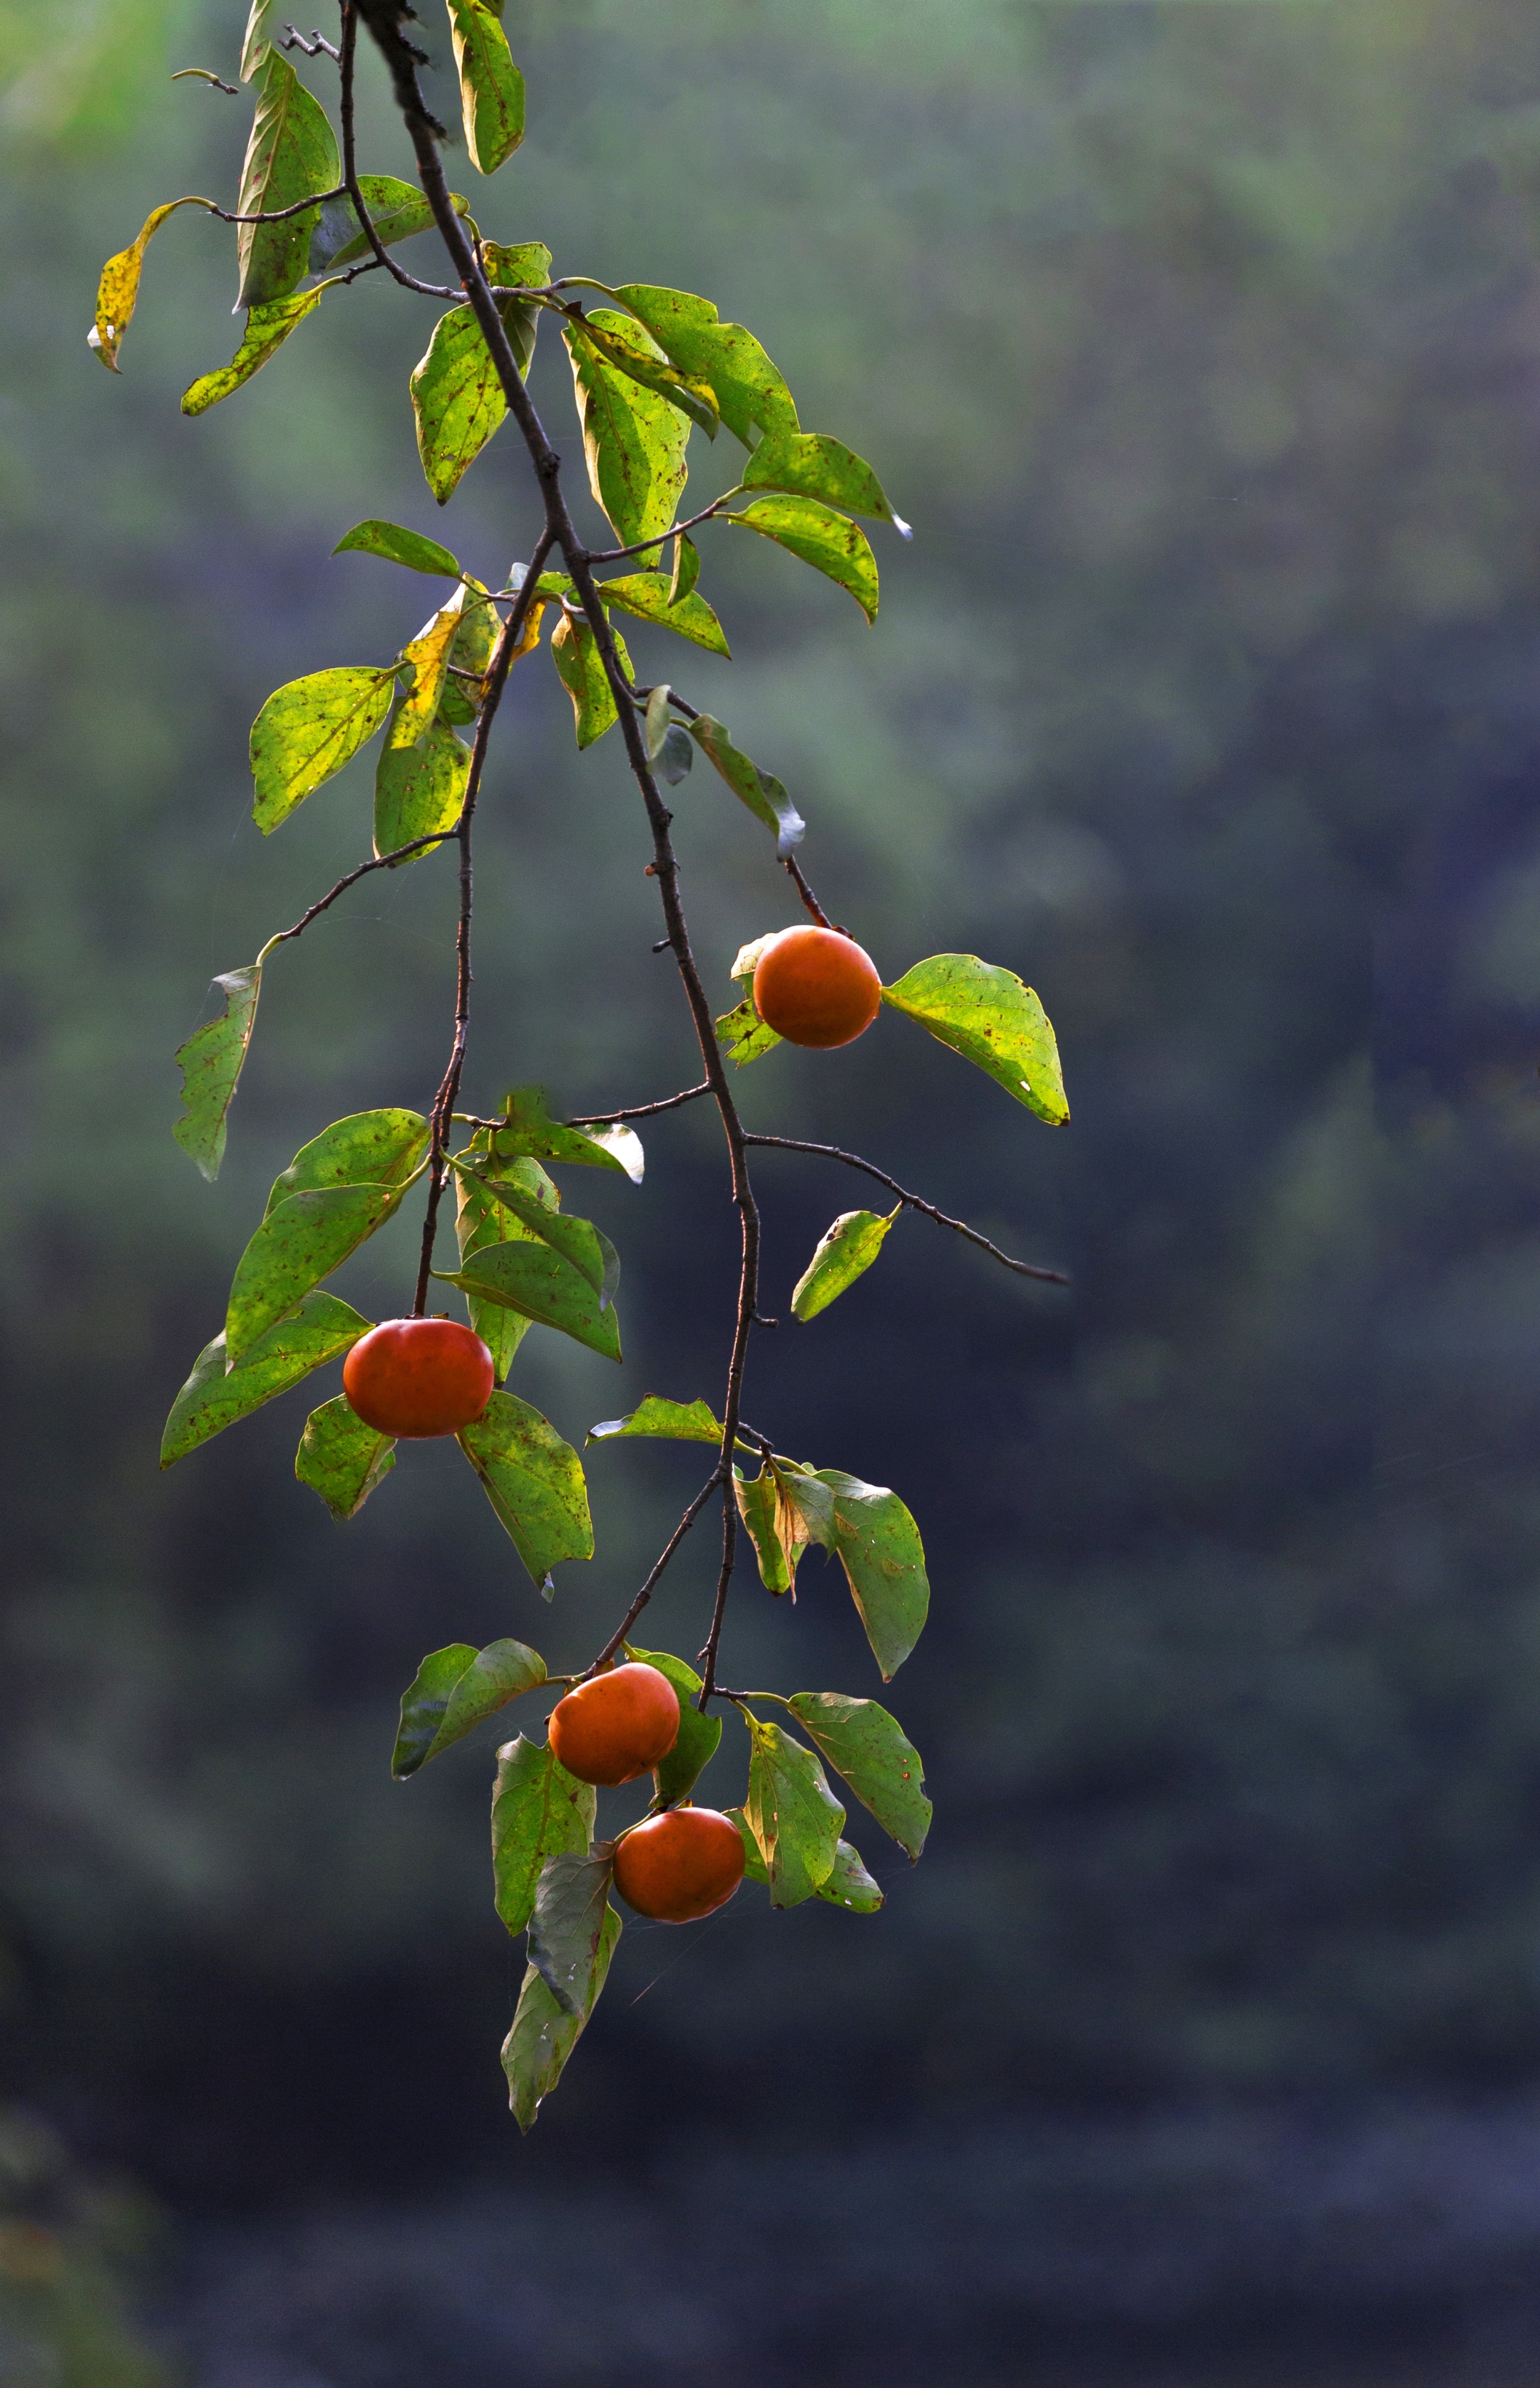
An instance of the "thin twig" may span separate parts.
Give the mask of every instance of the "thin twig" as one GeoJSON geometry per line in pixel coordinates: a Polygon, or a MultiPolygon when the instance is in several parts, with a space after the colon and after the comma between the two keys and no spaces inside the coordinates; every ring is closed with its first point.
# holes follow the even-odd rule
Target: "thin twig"
{"type": "Polygon", "coordinates": [[[374,857],[345,875],[320,899],[310,907],[293,926],[276,934],[264,946],[260,959],[279,944],[298,937],[345,892],[364,876],[379,869],[390,867],[428,847],[453,840],[457,832],[458,824],[450,829],[427,834],[380,856],[374,857]]]}
{"type": "MultiPolygon", "coordinates": [[[[817,924],[846,935],[850,933],[830,919],[822,908],[795,856],[783,857],[783,866],[795,883],[805,906],[817,924]]],[[[701,719],[701,711],[685,700],[670,683],[668,696],[670,705],[693,721],[701,719]]],[[[649,688],[640,688],[632,692],[634,702],[644,711],[646,700],[653,691],[649,688]]],[[[610,560],[598,556],[589,559],[595,562],[610,560]]]]}
{"type": "Polygon", "coordinates": [[[212,87],[229,95],[239,97],[239,87],[228,84],[210,70],[198,68],[177,70],[170,79],[173,81],[191,78],[202,79],[212,87]]]}
{"type": "Polygon", "coordinates": [[[461,290],[426,284],[411,275],[389,256],[378,235],[362,194],[356,165],[355,95],[354,90],[357,19],[356,0],[341,0],[340,87],[339,114],[342,135],[343,192],[349,197],[378,265],[383,266],[399,284],[421,295],[459,301],[465,296],[461,290]]]}
{"type": "Polygon", "coordinates": [[[212,202],[204,202],[211,213],[223,222],[234,224],[257,224],[281,222],[347,195],[346,185],[342,184],[332,190],[315,194],[282,210],[252,214],[241,214],[224,210],[212,202]]]}
{"type": "Polygon", "coordinates": [[[712,1089],[708,1080],[665,1099],[628,1109],[574,1118],[566,1123],[569,1126],[581,1127],[621,1123],[666,1111],[710,1093],[712,1089]]]}
{"type": "Polygon", "coordinates": [[[586,553],[586,562],[595,565],[608,564],[650,552],[709,519],[732,498],[742,493],[741,487],[724,493],[699,513],[681,523],[678,522],[655,539],[609,551],[586,553]]]}
{"type": "Polygon", "coordinates": [[[286,50],[298,48],[312,59],[324,53],[336,61],[340,61],[340,51],[316,31],[308,37],[300,33],[293,24],[286,22],[283,29],[284,37],[275,45],[286,50]]]}
{"type": "Polygon", "coordinates": [[[1063,1285],[1070,1281],[1064,1273],[1013,1259],[978,1231],[909,1191],[886,1173],[859,1156],[831,1145],[756,1133],[745,1133],[745,1142],[751,1147],[783,1150],[832,1159],[869,1175],[895,1193],[902,1203],[959,1234],[986,1251],[1011,1271],[1035,1280],[1063,1285]]]}
{"type": "Polygon", "coordinates": [[[605,1668],[626,1640],[632,1626],[648,1603],[659,1580],[703,1507],[722,1480],[720,1463],[687,1508],[668,1542],[614,1634],[594,1660],[589,1671],[593,1674],[605,1668]]]}

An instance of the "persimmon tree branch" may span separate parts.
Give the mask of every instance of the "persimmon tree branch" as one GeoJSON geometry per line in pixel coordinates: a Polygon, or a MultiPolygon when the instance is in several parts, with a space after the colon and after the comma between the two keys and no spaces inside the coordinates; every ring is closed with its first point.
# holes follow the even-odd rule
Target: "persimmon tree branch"
{"type": "Polygon", "coordinates": [[[888,1174],[860,1157],[834,1146],[765,1134],[745,1132],[745,1142],[750,1147],[793,1151],[834,1160],[869,1175],[898,1197],[901,1204],[956,1232],[986,1252],[1012,1272],[1039,1281],[1063,1285],[1070,1281],[1063,1272],[1016,1260],[1009,1255],[980,1232],[908,1190],[888,1174]]]}

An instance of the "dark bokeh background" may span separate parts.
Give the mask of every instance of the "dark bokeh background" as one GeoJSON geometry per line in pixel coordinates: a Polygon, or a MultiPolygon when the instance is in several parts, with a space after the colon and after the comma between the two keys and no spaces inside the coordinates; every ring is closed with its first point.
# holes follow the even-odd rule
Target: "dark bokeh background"
{"type": "MultiPolygon", "coordinates": [[[[227,193],[248,106],[164,72],[230,69],[243,9],[121,0],[91,19],[0,0],[6,167],[0,499],[6,521],[1,1402],[7,1477],[0,1810],[0,2349],[22,2388],[146,2378],[108,2331],[112,2267],[157,2252],[139,2325],[195,2388],[1521,2382],[1540,2318],[1540,26],[1525,0],[1026,6],[1025,0],[509,0],[531,134],[478,203],[489,232],[549,239],[562,269],[678,283],[753,324],[787,374],[807,423],[869,455],[912,519],[874,632],[839,594],[753,541],[707,549],[706,579],[741,660],[729,667],[638,629],[648,673],[672,672],[788,782],[810,822],[809,870],[888,974],[952,947],[1018,967],[1054,1018],[1075,1116],[1051,1133],[893,1017],[851,1052],[780,1054],[743,1082],[757,1124],[840,1138],[1019,1249],[1070,1268],[1069,1295],[1025,1288],[908,1217],[875,1271],[825,1317],[757,1347],[750,1408],[785,1448],[900,1490],[924,1531],[933,1621],[893,1693],[938,1808],[917,1874],[858,1822],[889,1903],[772,1917],[756,1893],[688,1934],[629,1925],[606,1998],[560,2093],[521,2144],[495,2058],[519,1955],[490,1909],[484,1812],[492,1732],[403,1791],[387,1778],[395,1704],[422,1651],[495,1635],[580,1662],[628,1594],[699,1471],[663,1447],[596,1453],[598,1556],[547,1612],[451,1452],[414,1452],[345,1531],[290,1472],[299,1393],[161,1478],[163,1413],[197,1350],[273,1171],[337,1112],[422,1103],[440,1067],[448,1008],[448,867],[369,881],[272,966],[227,1162],[211,1191],[172,1144],[172,1049],[213,973],[249,959],[367,835],[368,766],[262,843],[248,824],[247,726],[281,680],[389,654],[425,610],[421,589],[361,558],[327,559],[364,514],[438,527],[477,569],[528,552],[531,510],[505,438],[440,517],[412,451],[405,378],[434,319],[368,279],[331,297],[278,364],[196,424],[178,395],[229,353],[228,235],[176,217],[152,251],[120,382],[83,345],[100,259],[189,188],[227,193]]],[[[641,825],[612,741],[581,760],[545,662],[522,667],[488,788],[471,1093],[542,1078],[569,1110],[645,1098],[694,1074],[657,934],[641,825]]],[[[573,1438],[650,1390],[714,1397],[733,1279],[733,1225],[710,1123],[657,1122],[645,1188],[582,1188],[623,1249],[623,1371],[537,1331],[517,1384],[573,1438]]],[[[680,792],[678,831],[702,957],[725,1004],[742,938],[792,917],[762,836],[700,772],[680,792]]],[[[730,1676],[879,1688],[833,1571],[805,1569],[803,1598],[774,1608],[745,1579],[728,1630],[730,1676]]],[[[836,1210],[864,1198],[843,1174],[766,1156],[777,1308],[836,1210]]],[[[709,1539],[660,1594],[656,1638],[693,1649],[706,1606],[709,1539]]],[[[343,1278],[373,1315],[408,1281],[405,1226],[343,1278]]],[[[542,335],[542,407],[566,425],[566,362],[542,335]]],[[[401,146],[376,109],[364,162],[398,170],[401,146]]]]}

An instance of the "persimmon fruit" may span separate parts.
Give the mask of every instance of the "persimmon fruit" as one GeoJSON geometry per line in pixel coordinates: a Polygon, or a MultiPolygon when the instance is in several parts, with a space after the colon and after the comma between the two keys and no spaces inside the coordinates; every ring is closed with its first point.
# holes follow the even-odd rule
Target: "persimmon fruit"
{"type": "Polygon", "coordinates": [[[594,1785],[612,1786],[630,1782],[656,1766],[675,1743],[680,1726],[680,1705],[674,1687],[658,1670],[635,1660],[598,1674],[574,1688],[558,1703],[550,1719],[550,1743],[560,1763],[576,1778],[594,1785]]]}
{"type": "Polygon", "coordinates": [[[489,1348],[469,1327],[442,1316],[393,1320],[376,1327],[351,1347],[343,1364],[343,1384],[348,1400],[361,1421],[381,1432],[401,1439],[426,1439],[454,1433],[481,1416],[494,1389],[494,1364],[489,1348]]]}
{"type": "Polygon", "coordinates": [[[615,1854],[615,1884],[624,1900],[636,1912],[655,1920],[677,1924],[698,1920],[727,1903],[745,1876],[745,1848],[736,1824],[719,1811],[686,1806],[665,1812],[638,1825],[619,1840],[615,1854]]]}
{"type": "Polygon", "coordinates": [[[850,1043],[872,1024],[881,1006],[882,984],[872,959],[855,941],[836,931],[801,924],[778,934],[760,954],[753,975],[753,998],[759,1019],[789,1043],[815,1048],[830,1048],[850,1043]]]}

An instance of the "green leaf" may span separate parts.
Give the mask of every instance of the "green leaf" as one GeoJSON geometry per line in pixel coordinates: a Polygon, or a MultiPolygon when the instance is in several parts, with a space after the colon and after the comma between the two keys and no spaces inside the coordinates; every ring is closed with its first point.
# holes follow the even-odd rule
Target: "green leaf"
{"type": "Polygon", "coordinates": [[[794,1289],[791,1305],[794,1315],[805,1323],[821,1312],[876,1260],[888,1231],[899,1213],[897,1210],[886,1216],[861,1210],[838,1216],[821,1240],[808,1266],[794,1289]]]}
{"type": "Polygon", "coordinates": [[[592,1838],[596,1811],[596,1790],[568,1773],[548,1743],[539,1744],[521,1734],[499,1749],[491,1813],[491,1844],[497,1912],[512,1935],[526,1929],[533,1910],[541,1874],[547,1859],[556,1854],[586,1854],[592,1838]]]}
{"type": "Polygon", "coordinates": [[[273,1183],[265,1210],[270,1216],[287,1197],[317,1188],[340,1186],[380,1186],[403,1188],[416,1173],[429,1148],[427,1121],[413,1111],[386,1107],[349,1115],[332,1124],[300,1149],[292,1162],[273,1183]]]}
{"type": "Polygon", "coordinates": [[[764,771],[736,747],[724,725],[704,712],[690,724],[690,733],[729,786],[745,806],[777,838],[777,857],[784,860],[801,841],[807,826],[777,778],[764,771]]]}
{"type": "Polygon", "coordinates": [[[750,993],[742,1002],[714,1022],[716,1033],[729,1058],[740,1068],[763,1056],[783,1041],[779,1035],[759,1020],[750,993]]]}
{"type": "Polygon", "coordinates": [[[885,1681],[890,1681],[919,1638],[928,1609],[929,1591],[921,1536],[908,1508],[893,1492],[867,1484],[838,1470],[801,1470],[783,1461],[777,1462],[784,1498],[798,1511],[807,1538],[835,1553],[845,1569],[851,1593],[885,1681]]]}
{"type": "Polygon", "coordinates": [[[670,579],[669,606],[677,606],[694,591],[698,578],[700,563],[699,551],[687,533],[681,531],[674,540],[674,554],[670,579]]]}
{"type": "Polygon", "coordinates": [[[358,1513],[367,1497],[394,1466],[394,1441],[363,1423],[343,1394],[312,1412],[307,1422],[296,1459],[295,1477],[319,1493],[335,1518],[345,1522],[358,1513]]]}
{"type": "Polygon", "coordinates": [[[1037,995],[1015,973],[970,955],[948,954],[922,960],[893,986],[883,988],[883,1002],[918,1021],[933,1035],[978,1066],[1049,1124],[1064,1124],[1069,1118],[1055,1035],[1037,995]]]}
{"type": "Polygon", "coordinates": [[[261,66],[272,47],[273,36],[272,28],[276,25],[279,0],[252,0],[244,40],[239,72],[240,82],[249,82],[261,66]]]}
{"type": "MultiPolygon", "coordinates": [[[[368,215],[382,246],[389,247],[432,227],[434,220],[430,204],[420,187],[389,175],[359,175],[359,185],[368,215]]],[[[345,194],[322,205],[309,248],[309,271],[317,274],[372,256],[372,248],[350,197],[345,194]]],[[[465,197],[452,194],[452,205],[461,218],[469,215],[465,197]]]]}
{"type": "Polygon", "coordinates": [[[380,557],[420,574],[459,580],[465,576],[459,561],[441,544],[412,530],[383,520],[372,518],[353,526],[334,547],[333,554],[356,552],[380,557]]]}
{"type": "Polygon", "coordinates": [[[654,1806],[657,1810],[690,1797],[698,1778],[720,1744],[721,1718],[704,1714],[693,1704],[702,1686],[702,1677],[686,1662],[669,1654],[636,1648],[627,1644],[627,1658],[655,1667],[673,1685],[680,1701],[680,1728],[675,1743],[655,1770],[656,1794],[654,1806]]]}
{"type": "Polygon", "coordinates": [[[523,76],[514,61],[497,13],[480,0],[448,0],[452,42],[461,87],[462,115],[467,147],[473,163],[484,176],[493,173],[523,141],[525,122],[525,88],[523,76]]]}
{"type": "Polygon", "coordinates": [[[552,658],[573,704],[577,741],[579,750],[585,749],[604,735],[618,718],[615,699],[593,633],[584,618],[565,609],[551,642],[552,658]]]}
{"type": "Polygon", "coordinates": [[[577,1454],[537,1410],[504,1391],[494,1391],[483,1415],[460,1433],[458,1441],[481,1480],[493,1507],[537,1586],[550,1597],[552,1567],[567,1560],[586,1560],[592,1556],[593,1535],[583,1470],[577,1454]]]}
{"type": "MultiPolygon", "coordinates": [[[[329,192],[340,182],[337,146],[325,113],[280,51],[268,49],[240,184],[237,211],[243,217],[286,210],[310,195],[329,192]]],[[[241,275],[237,307],[261,308],[289,294],[304,273],[318,210],[308,210],[273,223],[242,222],[235,227],[241,275]]]]}
{"type": "Polygon", "coordinates": [[[690,426],[672,402],[609,361],[617,350],[638,361],[658,356],[655,347],[629,318],[606,309],[585,320],[585,328],[607,333],[605,355],[574,326],[565,325],[592,492],[623,545],[660,537],[671,527],[687,476],[685,455],[690,426]]]}
{"type": "Polygon", "coordinates": [[[750,1780],[743,1811],[765,1867],[773,1908],[786,1909],[813,1895],[833,1871],[846,1811],[832,1793],[818,1757],[773,1723],[767,1724],[741,1710],[751,1735],[750,1780]]]}
{"type": "Polygon", "coordinates": [[[731,651],[713,609],[701,597],[687,593],[675,602],[671,578],[663,573],[639,573],[598,584],[605,605],[615,605],[634,616],[673,630],[708,651],[731,658],[731,651]]]}
{"type": "Polygon", "coordinates": [[[182,396],[181,413],[194,418],[230,395],[251,378],[273,356],[302,321],[314,310],[328,284],[322,284],[305,291],[249,309],[240,346],[231,364],[200,376],[182,396]]]}
{"type": "Polygon", "coordinates": [[[611,1240],[586,1220],[563,1215],[554,1202],[547,1201],[542,1191],[532,1191],[515,1183],[486,1178],[487,1188],[506,1208],[510,1210],[535,1239],[549,1246],[577,1270],[598,1296],[601,1310],[612,1301],[619,1280],[620,1260],[611,1240]]]}
{"type": "Polygon", "coordinates": [[[552,252],[545,244],[537,242],[508,246],[489,240],[483,244],[483,255],[487,280],[492,287],[541,288],[550,282],[552,252]]]}
{"type": "MultiPolygon", "coordinates": [[[[425,836],[452,833],[461,817],[472,753],[439,714],[416,744],[401,743],[392,733],[382,748],[376,768],[374,812],[374,849],[377,857],[425,836]]],[[[393,869],[421,859],[438,849],[425,846],[393,869]]]]}
{"type": "MultiPolygon", "coordinates": [[[[491,1245],[509,1240],[535,1240],[508,1207],[489,1193],[480,1177],[461,1170],[456,1173],[458,1204],[456,1228],[462,1268],[471,1257],[491,1245]]],[[[491,1352],[496,1381],[502,1385],[517,1347],[533,1322],[503,1305],[474,1296],[468,1297],[471,1325],[491,1352]]],[[[535,1160],[511,1157],[497,1164],[504,1178],[512,1176],[531,1195],[554,1207],[560,1200],[556,1188],[535,1160]]],[[[478,1132],[473,1149],[485,1152],[487,1137],[478,1132]]]]}
{"type": "Polygon", "coordinates": [[[118,352],[134,313],[146,249],[161,224],[180,208],[190,203],[208,208],[208,200],[190,195],[155,208],[133,244],[106,261],[99,278],[95,322],[86,340],[108,370],[119,372],[118,352]]]}
{"type": "Polygon", "coordinates": [[[339,1299],[321,1291],[312,1291],[295,1313],[260,1337],[233,1369],[228,1367],[225,1338],[223,1332],[204,1348],[174,1402],[162,1436],[159,1463],[163,1469],[232,1424],[294,1386],[318,1367],[345,1353],[370,1327],[370,1322],[339,1299]]]}
{"type": "Polygon", "coordinates": [[[543,1242],[510,1241],[488,1248],[476,1255],[462,1271],[442,1274],[442,1279],[482,1300],[503,1303],[618,1363],[621,1359],[618,1322],[613,1305],[602,1303],[599,1292],[566,1258],[543,1242]]]}
{"type": "Polygon", "coordinates": [[[283,686],[265,702],[250,732],[250,759],[255,789],[253,816],[264,835],[272,832],[377,732],[390,707],[393,670],[354,666],[321,671],[283,686]]]}
{"type": "Polygon", "coordinates": [[[657,773],[668,785],[678,785],[688,776],[693,765],[694,745],[683,724],[674,723],[668,730],[655,765],[657,773]]]}
{"type": "Polygon", "coordinates": [[[575,341],[592,350],[622,377],[668,402],[715,439],[720,420],[710,385],[681,374],[632,317],[604,309],[569,319],[569,349],[575,341]]]}
{"type": "Polygon", "coordinates": [[[753,448],[760,432],[797,431],[796,411],[787,386],[756,337],[740,324],[720,322],[713,303],[687,293],[656,286],[628,285],[613,294],[642,321],[672,362],[692,378],[706,382],[714,395],[721,419],[745,446],[753,448]]]}
{"type": "Polygon", "coordinates": [[[923,1763],[894,1718],[876,1702],[832,1694],[800,1693],[793,1696],[789,1706],[825,1760],[840,1773],[859,1800],[913,1861],[919,1861],[934,1812],[923,1787],[923,1763]]]}
{"type": "Polygon", "coordinates": [[[648,1394],[634,1412],[624,1417],[597,1423],[589,1430],[588,1442],[631,1437],[692,1440],[720,1446],[723,1429],[702,1398],[684,1404],[648,1394]]]}
{"type": "Polygon", "coordinates": [[[392,1775],[405,1781],[439,1753],[459,1741],[488,1717],[546,1681],[546,1664],[540,1655],[516,1640],[505,1638],[477,1651],[473,1645],[454,1645],[426,1657],[401,1701],[400,1727],[392,1759],[392,1775]]]}
{"type": "Polygon", "coordinates": [[[785,1464],[765,1460],[757,1477],[749,1479],[734,1467],[733,1488],[739,1512],[755,1548],[762,1583],[778,1597],[792,1589],[801,1555],[809,1538],[799,1510],[789,1499],[784,1480],[785,1464]]]}
{"type": "Polygon", "coordinates": [[[543,1087],[525,1086],[515,1089],[503,1099],[509,1124],[498,1127],[493,1143],[493,1158],[500,1162],[504,1156],[530,1155],[544,1161],[581,1163],[620,1170],[640,1186],[644,1172],[641,1139],[624,1124],[579,1129],[550,1120],[543,1087]]]}
{"type": "Polygon", "coordinates": [[[403,1189],[382,1185],[351,1185],[303,1192],[281,1201],[269,1213],[246,1247],[232,1281],[225,1331],[231,1366],[242,1360],[266,1330],[287,1315],[313,1287],[333,1272],[397,1210],[403,1189]]]}
{"type": "Polygon", "coordinates": [[[222,1014],[197,1029],[173,1056],[183,1073],[182,1101],[185,1114],[173,1124],[172,1136],[210,1183],[216,1180],[225,1147],[227,1116],[249,1044],[261,988],[261,964],[257,962],[215,978],[211,985],[223,993],[222,1014]]]}
{"type": "MultiPolygon", "coordinates": [[[[410,378],[420,458],[430,489],[440,505],[447,502],[464,474],[499,427],[506,413],[506,400],[498,373],[472,309],[467,303],[451,310],[439,320],[428,349],[410,378]]],[[[527,373],[533,350],[539,310],[509,297],[498,305],[522,375],[527,373]]]]}
{"type": "Polygon", "coordinates": [[[839,584],[854,598],[871,623],[878,611],[879,586],[876,561],[865,534],[846,517],[808,497],[770,496],[718,517],[768,537],[839,584]]]}
{"type": "Polygon", "coordinates": [[[834,1905],[858,1913],[874,1913],[885,1905],[885,1895],[852,1845],[841,1838],[837,1846],[834,1865],[826,1880],[819,1886],[817,1896],[834,1905]]]}
{"type": "MultiPolygon", "coordinates": [[[[523,2132],[528,2133],[543,2100],[554,2090],[586,2024],[587,2016],[576,2017],[563,2011],[534,1964],[527,1969],[514,2022],[503,2047],[502,2059],[510,2091],[510,2107],[523,2132]]],[[[606,1908],[596,1961],[592,1970],[590,2013],[601,1991],[622,1928],[614,1908],[606,1908]]]]}
{"type": "Polygon", "coordinates": [[[390,740],[400,747],[414,746],[425,736],[436,715],[448,669],[450,654],[461,626],[465,591],[462,587],[401,651],[401,663],[413,672],[411,686],[391,724],[390,740]]]}
{"type": "Polygon", "coordinates": [[[614,1868],[613,1845],[605,1842],[588,1853],[560,1852],[548,1858],[541,1870],[528,1931],[530,1958],[561,2008],[579,2019],[590,2013],[605,1971],[601,1957],[605,1919],[614,1868]]]}
{"type": "Polygon", "coordinates": [[[742,1808],[732,1808],[723,1811],[738,1829],[745,1847],[745,1878],[768,1886],[769,1876],[762,1855],[751,1831],[742,1808]]]}
{"type": "Polygon", "coordinates": [[[805,496],[846,511],[892,522],[907,537],[910,528],[895,514],[872,468],[842,443],[826,435],[783,432],[760,440],[743,473],[742,487],[750,489],[770,489],[805,496]]]}

